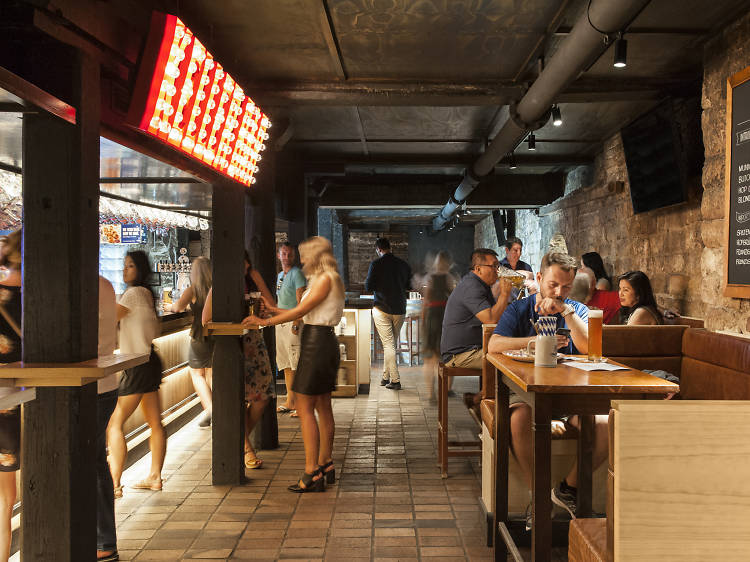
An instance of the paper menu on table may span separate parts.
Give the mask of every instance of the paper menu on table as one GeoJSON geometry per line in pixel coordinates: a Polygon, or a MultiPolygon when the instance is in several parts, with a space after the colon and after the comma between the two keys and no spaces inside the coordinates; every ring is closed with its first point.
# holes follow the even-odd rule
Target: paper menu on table
{"type": "Polygon", "coordinates": [[[591,362],[593,363],[577,361],[566,361],[564,364],[568,366],[586,371],[605,371],[628,370],[627,367],[620,366],[605,362],[591,362]]]}

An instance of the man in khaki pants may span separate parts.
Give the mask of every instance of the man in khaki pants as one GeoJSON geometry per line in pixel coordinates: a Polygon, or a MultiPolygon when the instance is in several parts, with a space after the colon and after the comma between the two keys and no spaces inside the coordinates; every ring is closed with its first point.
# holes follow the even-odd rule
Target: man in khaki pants
{"type": "Polygon", "coordinates": [[[372,313],[375,326],[384,348],[384,367],[381,385],[393,390],[400,390],[401,386],[396,355],[396,349],[406,310],[406,294],[410,286],[411,272],[409,265],[404,261],[392,254],[389,240],[385,238],[378,238],[376,242],[376,251],[379,257],[371,263],[365,283],[366,291],[374,293],[374,305],[372,313]]]}

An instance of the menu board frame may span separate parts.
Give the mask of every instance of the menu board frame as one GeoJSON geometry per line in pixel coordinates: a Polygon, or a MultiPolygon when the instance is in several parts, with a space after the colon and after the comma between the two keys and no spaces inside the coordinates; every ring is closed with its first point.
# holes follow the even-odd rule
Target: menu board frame
{"type": "MultiPolygon", "coordinates": [[[[746,282],[739,280],[730,267],[730,251],[735,251],[735,245],[731,243],[733,235],[736,239],[738,234],[733,227],[734,223],[733,219],[739,195],[750,196],[750,183],[746,184],[747,191],[739,194],[739,162],[735,161],[736,154],[734,150],[735,142],[733,101],[738,101],[739,97],[735,98],[735,89],[744,84],[750,82],[750,66],[729,77],[727,81],[726,130],[725,169],[725,205],[724,296],[734,298],[750,298],[750,278],[746,282]],[[737,185],[732,181],[737,177],[737,185]]],[[[750,107],[750,87],[744,89],[742,102],[750,107]]],[[[748,228],[750,230],[750,221],[747,222],[748,228]]],[[[744,237],[750,240],[750,235],[744,237]]],[[[750,165],[750,158],[746,164],[750,165]]],[[[731,256],[732,260],[736,256],[731,256]]]]}

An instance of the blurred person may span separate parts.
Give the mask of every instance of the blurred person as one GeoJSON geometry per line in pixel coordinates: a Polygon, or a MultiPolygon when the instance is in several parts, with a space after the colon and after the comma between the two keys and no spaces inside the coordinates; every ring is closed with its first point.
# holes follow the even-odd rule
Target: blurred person
{"type": "Polygon", "coordinates": [[[621,306],[620,315],[620,323],[630,325],[656,325],[664,323],[662,315],[657,305],[648,276],[641,271],[628,271],[619,277],[619,297],[621,306]]]}
{"type": "Polygon", "coordinates": [[[589,282],[588,290],[584,299],[572,299],[579,300],[591,308],[599,309],[603,311],[603,324],[609,324],[617,321],[619,311],[621,307],[619,295],[617,291],[610,291],[597,288],[596,273],[588,267],[584,266],[578,270],[576,280],[579,274],[585,274],[589,282]]]}
{"type": "Polygon", "coordinates": [[[407,263],[392,254],[390,241],[386,238],[377,238],[376,243],[376,252],[379,257],[370,264],[365,284],[366,291],[374,293],[374,302],[372,312],[375,327],[383,345],[384,355],[383,376],[380,385],[393,390],[400,390],[401,386],[396,351],[406,311],[406,294],[409,289],[411,277],[411,269],[407,263]]]}
{"type": "Polygon", "coordinates": [[[612,286],[611,279],[606,272],[602,258],[597,252],[587,252],[582,255],[581,262],[584,266],[590,268],[594,272],[596,279],[596,288],[603,291],[608,291],[612,290],[612,286]]]}
{"type": "Polygon", "coordinates": [[[424,278],[423,282],[425,286],[422,311],[422,352],[424,359],[424,378],[429,391],[429,400],[435,400],[434,380],[438,359],[440,355],[440,344],[443,319],[448,298],[456,285],[456,279],[450,272],[452,265],[452,259],[449,252],[441,250],[436,256],[428,274],[424,278]]]}
{"type": "MultiPolygon", "coordinates": [[[[107,459],[106,434],[109,421],[117,403],[118,395],[118,385],[117,372],[107,377],[97,380],[98,397],[97,402],[96,456],[97,490],[97,560],[108,562],[119,560],[116,531],[113,482],[107,459]]],[[[115,292],[111,282],[99,275],[98,338],[98,356],[112,355],[116,349],[117,331],[117,305],[115,292]]]]}
{"type": "MultiPolygon", "coordinates": [[[[0,265],[3,269],[0,278],[0,364],[22,361],[22,338],[21,334],[22,312],[22,230],[16,230],[8,235],[0,238],[0,265]]],[[[0,510],[0,559],[5,560],[9,557],[12,537],[11,530],[11,522],[13,507],[16,501],[16,474],[19,469],[20,457],[20,406],[5,410],[0,410],[0,510]]],[[[15,392],[15,388],[1,387],[0,396],[6,396],[15,392]]]]}
{"type": "Polygon", "coordinates": [[[201,402],[204,411],[198,425],[203,428],[210,427],[212,412],[212,367],[213,339],[209,336],[203,334],[202,313],[208,293],[212,285],[212,274],[210,262],[207,258],[201,256],[192,261],[190,275],[190,285],[182,294],[177,302],[171,305],[171,312],[183,312],[189,305],[193,314],[193,320],[190,332],[188,363],[194,388],[201,402]]]}
{"type": "Polygon", "coordinates": [[[289,490],[299,493],[324,491],[326,483],[331,484],[335,483],[335,470],[332,458],[332,453],[335,425],[331,404],[331,392],[336,388],[336,374],[340,363],[339,344],[333,330],[343,315],[345,293],[331,245],[327,239],[316,236],[301,243],[299,249],[303,270],[308,280],[308,288],[297,306],[289,310],[283,310],[274,306],[270,300],[266,303],[266,309],[274,315],[268,319],[250,315],[242,321],[246,327],[276,325],[302,318],[304,322],[301,338],[301,348],[299,366],[294,379],[293,387],[302,430],[305,454],[305,471],[299,481],[289,486],[289,490]]]}
{"type": "MultiPolygon", "coordinates": [[[[260,420],[269,401],[273,399],[275,385],[269,357],[263,336],[260,330],[250,329],[243,334],[241,342],[244,359],[245,415],[244,450],[244,461],[246,469],[257,469],[262,467],[264,461],[258,457],[252,446],[250,439],[251,432],[260,420]]],[[[244,276],[245,286],[245,295],[254,292],[260,292],[264,301],[273,304],[274,300],[272,295],[259,272],[254,268],[247,252],[244,256],[245,272],[244,276]]],[[[212,288],[208,293],[202,315],[202,322],[204,326],[212,320],[212,288]]]]}
{"type": "MultiPolygon", "coordinates": [[[[471,270],[461,280],[448,298],[444,315],[440,345],[441,359],[445,366],[482,369],[483,353],[482,348],[483,340],[482,323],[497,323],[506,308],[511,290],[511,283],[507,280],[498,278],[498,257],[494,250],[486,248],[478,248],[471,253],[471,270]],[[497,284],[498,298],[493,295],[493,287],[497,284]]],[[[465,404],[472,409],[482,399],[480,394],[467,393],[464,397],[465,404]]]]}
{"type": "Polygon", "coordinates": [[[583,304],[587,303],[590,297],[590,288],[593,283],[595,286],[595,278],[581,268],[576,273],[569,296],[571,300],[583,303],[583,304]]]}
{"type": "Polygon", "coordinates": [[[131,251],[126,254],[124,261],[123,280],[128,286],[118,302],[116,316],[120,326],[120,351],[124,354],[148,355],[148,362],[124,371],[119,383],[117,404],[107,427],[107,441],[110,455],[109,459],[115,499],[122,497],[121,477],[127,454],[127,447],[123,431],[124,424],[139,405],[150,430],[149,445],[151,453],[151,468],[146,478],[130,486],[136,489],[162,490],[161,472],[167,448],[166,433],[162,424],[160,399],[158,392],[161,382],[163,368],[152,342],[159,335],[160,327],[156,314],[154,295],[146,284],[151,271],[147,255],[141,251],[131,251]]]}
{"type": "MultiPolygon", "coordinates": [[[[282,413],[291,412],[291,417],[296,417],[294,395],[292,390],[294,375],[298,364],[300,348],[300,332],[301,320],[292,321],[275,326],[277,369],[284,372],[285,384],[287,393],[285,402],[277,407],[277,412],[282,413]]],[[[285,242],[279,247],[278,256],[282,269],[277,275],[276,294],[278,308],[285,310],[292,309],[300,302],[306,287],[306,280],[299,267],[295,265],[295,247],[285,242]]]]}
{"type": "MultiPolygon", "coordinates": [[[[526,348],[528,342],[537,339],[533,324],[541,316],[557,316],[557,328],[568,328],[572,337],[558,336],[558,350],[564,353],[588,353],[588,309],[582,303],[568,299],[576,274],[576,264],[574,258],[566,254],[551,252],[543,257],[537,277],[540,290],[537,294],[511,303],[502,315],[490,340],[488,351],[493,353],[526,348]]],[[[518,462],[530,490],[532,482],[532,445],[531,407],[514,394],[510,395],[511,416],[510,420],[511,450],[518,462]]],[[[552,501],[575,517],[577,493],[577,461],[568,474],[552,492],[552,501]]],[[[595,439],[593,465],[594,470],[607,457],[607,415],[595,417],[595,439]]],[[[575,427],[579,426],[578,416],[572,416],[566,421],[575,427]]],[[[531,517],[527,510],[527,530],[531,529],[531,517]]]]}

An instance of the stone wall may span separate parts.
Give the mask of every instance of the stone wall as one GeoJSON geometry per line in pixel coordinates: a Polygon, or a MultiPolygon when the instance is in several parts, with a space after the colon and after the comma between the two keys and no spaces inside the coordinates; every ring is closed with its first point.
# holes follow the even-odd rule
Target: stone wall
{"type": "MultiPolygon", "coordinates": [[[[708,42],[705,48],[702,99],[702,133],[706,156],[701,177],[689,184],[689,202],[677,206],[634,215],[630,199],[628,177],[620,133],[608,139],[595,160],[592,179],[588,187],[568,186],[564,197],[536,212],[529,210],[517,211],[517,236],[524,241],[523,259],[537,269],[551,237],[558,232],[565,236],[570,254],[578,256],[587,251],[597,251],[602,255],[610,273],[616,275],[632,269],[641,269],[650,276],[659,305],[679,310],[682,314],[704,318],[708,329],[750,333],[750,301],[722,297],[724,236],[726,78],[750,65],[750,14],[708,42]]],[[[490,217],[478,225],[475,234],[475,245],[490,245],[494,236],[490,217]]]]}

